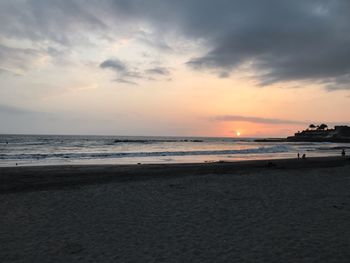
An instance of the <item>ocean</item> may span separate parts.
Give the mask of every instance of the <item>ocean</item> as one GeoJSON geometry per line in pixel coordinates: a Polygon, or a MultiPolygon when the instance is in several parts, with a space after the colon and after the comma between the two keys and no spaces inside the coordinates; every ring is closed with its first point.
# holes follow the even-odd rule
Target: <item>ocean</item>
{"type": "Polygon", "coordinates": [[[80,136],[58,135],[0,135],[0,166],[17,166],[84,164],[126,164],[149,163],[191,163],[266,159],[287,158],[296,158],[297,153],[304,154],[308,157],[340,155],[342,147],[350,150],[350,144],[342,143],[294,142],[255,142],[253,138],[216,138],[194,137],[168,137],[122,136],[80,136]]]}

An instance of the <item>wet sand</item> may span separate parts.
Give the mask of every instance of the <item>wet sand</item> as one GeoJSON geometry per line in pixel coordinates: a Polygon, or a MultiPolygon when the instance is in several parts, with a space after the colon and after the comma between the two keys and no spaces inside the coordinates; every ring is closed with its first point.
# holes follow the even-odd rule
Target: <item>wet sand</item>
{"type": "Polygon", "coordinates": [[[301,160],[281,160],[226,163],[114,166],[113,165],[25,167],[0,168],[0,262],[349,262],[350,255],[350,159],[333,157],[301,160]]]}

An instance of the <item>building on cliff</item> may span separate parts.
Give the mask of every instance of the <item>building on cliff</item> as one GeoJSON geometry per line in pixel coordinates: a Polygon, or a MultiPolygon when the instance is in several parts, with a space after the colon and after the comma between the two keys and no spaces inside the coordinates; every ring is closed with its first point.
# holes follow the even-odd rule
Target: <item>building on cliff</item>
{"type": "Polygon", "coordinates": [[[323,142],[321,141],[330,142],[350,142],[350,127],[348,126],[335,126],[334,129],[310,129],[304,130],[300,132],[295,133],[294,136],[287,137],[287,141],[316,141],[323,142]]]}

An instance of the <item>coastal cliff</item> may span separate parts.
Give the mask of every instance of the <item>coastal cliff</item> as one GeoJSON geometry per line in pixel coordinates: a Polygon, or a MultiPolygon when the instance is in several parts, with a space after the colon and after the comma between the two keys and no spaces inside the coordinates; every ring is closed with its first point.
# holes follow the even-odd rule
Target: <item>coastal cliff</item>
{"type": "MultiPolygon", "coordinates": [[[[291,136],[287,137],[286,141],[290,141],[313,142],[349,142],[350,144],[350,127],[348,126],[335,126],[334,129],[322,129],[318,128],[314,129],[307,129],[300,132],[295,133],[294,136],[291,136]]],[[[314,125],[310,125],[311,128],[314,125]]]]}
{"type": "Polygon", "coordinates": [[[326,129],[328,126],[324,124],[317,126],[311,124],[308,129],[295,133],[294,136],[290,136],[286,138],[266,138],[253,140],[256,142],[329,142],[346,143],[350,143],[350,127],[345,125],[341,126],[336,126],[332,129],[326,129]]]}

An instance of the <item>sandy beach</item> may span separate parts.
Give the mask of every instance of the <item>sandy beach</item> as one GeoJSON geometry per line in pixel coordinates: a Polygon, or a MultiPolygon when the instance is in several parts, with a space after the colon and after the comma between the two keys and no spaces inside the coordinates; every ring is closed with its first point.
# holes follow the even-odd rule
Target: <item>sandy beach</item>
{"type": "Polygon", "coordinates": [[[20,167],[0,168],[0,262],[350,262],[350,159],[333,157],[329,158],[312,158],[304,160],[294,160],[253,161],[226,163],[178,164],[154,165],[118,165],[20,167]]]}

